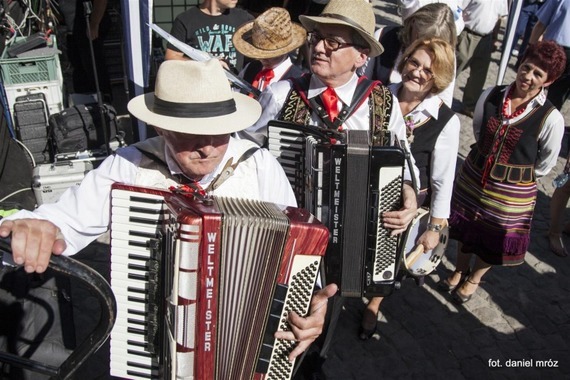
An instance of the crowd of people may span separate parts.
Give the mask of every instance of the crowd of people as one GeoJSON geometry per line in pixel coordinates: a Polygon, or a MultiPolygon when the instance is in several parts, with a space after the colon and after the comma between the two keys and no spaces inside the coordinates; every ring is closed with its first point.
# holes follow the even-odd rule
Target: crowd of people
{"type": "MultiPolygon", "coordinates": [[[[194,62],[170,44],[158,72],[154,91],[130,100],[128,107],[134,117],[155,128],[158,136],[121,149],[86,176],[81,185],[66,192],[57,203],[43,205],[34,211],[24,210],[1,220],[0,237],[11,236],[14,262],[29,273],[46,271],[51,254],[74,255],[105,234],[109,227],[110,186],[115,182],[164,188],[190,182],[206,190],[230,161],[239,163],[228,180],[212,191],[214,195],[254,199],[297,207],[296,196],[280,164],[267,149],[269,120],[288,121],[321,130],[334,129],[334,133],[385,128],[391,137],[390,145],[400,143],[413,157],[405,166],[401,209],[382,214],[382,225],[395,236],[404,233],[421,207],[429,212],[429,223],[416,242],[426,252],[438,246],[442,229],[449,227],[451,238],[459,241],[456,268],[436,285],[458,305],[468,302],[491,267],[523,264],[529,242],[538,181],[556,165],[566,125],[560,110],[568,97],[569,7],[569,0],[546,0],[537,12],[525,49],[520,51],[515,80],[509,84],[483,89],[499,25],[509,10],[507,0],[421,1],[400,1],[403,19],[400,27],[378,28],[372,5],[364,0],[308,1],[300,14],[292,12],[290,1],[265,7],[250,1],[252,13],[238,7],[236,0],[206,0],[175,18],[171,35],[218,58],[205,62],[194,62]],[[476,141],[462,165],[456,168],[461,126],[452,106],[455,78],[468,66],[471,71],[460,112],[473,118],[472,130],[476,141]],[[261,92],[259,98],[230,88],[223,70],[233,71],[261,92]]],[[[296,358],[326,331],[327,301],[337,294],[336,284],[327,284],[313,294],[308,316],[288,315],[292,330],[277,336],[299,342],[289,358],[296,358]]],[[[552,223],[549,235],[550,249],[561,258],[568,255],[561,235],[570,229],[564,226],[564,209],[570,195],[570,180],[556,190],[552,200],[552,223]]],[[[376,330],[381,297],[372,297],[364,309],[359,336],[367,340],[376,330]]]]}

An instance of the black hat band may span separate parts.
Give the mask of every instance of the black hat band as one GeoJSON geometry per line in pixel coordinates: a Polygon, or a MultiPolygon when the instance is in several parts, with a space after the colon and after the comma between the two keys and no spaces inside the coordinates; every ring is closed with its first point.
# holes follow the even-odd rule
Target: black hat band
{"type": "Polygon", "coordinates": [[[216,102],[194,103],[182,103],[166,101],[155,97],[155,99],[152,111],[157,114],[170,117],[189,118],[204,118],[228,115],[237,111],[235,100],[231,99],[216,102]]]}

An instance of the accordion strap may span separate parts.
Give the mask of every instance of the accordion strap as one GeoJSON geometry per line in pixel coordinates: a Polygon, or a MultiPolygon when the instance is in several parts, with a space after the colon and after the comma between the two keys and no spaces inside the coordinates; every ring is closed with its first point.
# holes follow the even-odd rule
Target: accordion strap
{"type": "MultiPolygon", "coordinates": [[[[205,191],[207,192],[218,189],[224,181],[233,175],[235,170],[240,163],[245,161],[261,148],[256,146],[250,148],[243,153],[238,160],[234,164],[232,157],[227,161],[222,170],[212,181],[205,191]]],[[[133,145],[153,162],[153,163],[158,164],[163,167],[168,171],[166,160],[163,156],[163,149],[159,149],[153,144],[149,144],[150,140],[144,141],[133,145]]],[[[186,183],[184,175],[179,175],[174,178],[180,183],[186,183]]]]}
{"type": "Polygon", "coordinates": [[[331,121],[323,104],[320,96],[316,96],[310,99],[309,100],[307,94],[310,82],[310,75],[304,75],[298,78],[290,78],[294,88],[298,93],[303,101],[310,109],[315,111],[323,123],[330,129],[337,130],[360,106],[370,94],[379,81],[374,81],[370,80],[365,77],[359,77],[357,86],[353,95],[350,105],[345,104],[340,111],[338,116],[335,121],[331,121]]]}
{"type": "Polygon", "coordinates": [[[210,184],[206,190],[206,192],[215,190],[230,177],[233,175],[235,170],[240,163],[245,161],[248,159],[260,149],[259,147],[252,147],[243,153],[238,160],[234,164],[232,158],[229,159],[222,170],[214,179],[210,184]]]}

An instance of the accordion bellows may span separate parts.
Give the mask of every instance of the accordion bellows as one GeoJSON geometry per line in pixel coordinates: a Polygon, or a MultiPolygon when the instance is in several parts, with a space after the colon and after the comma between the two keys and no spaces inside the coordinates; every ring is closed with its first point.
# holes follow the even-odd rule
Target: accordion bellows
{"type": "Polygon", "coordinates": [[[284,208],[270,203],[219,197],[210,198],[211,204],[195,200],[191,197],[159,190],[115,184],[111,194],[111,283],[118,305],[117,321],[111,335],[111,375],[131,379],[290,379],[294,366],[286,359],[296,343],[273,339],[274,332],[288,329],[287,314],[290,310],[306,316],[328,239],[328,230],[306,210],[288,207],[284,208]]]}

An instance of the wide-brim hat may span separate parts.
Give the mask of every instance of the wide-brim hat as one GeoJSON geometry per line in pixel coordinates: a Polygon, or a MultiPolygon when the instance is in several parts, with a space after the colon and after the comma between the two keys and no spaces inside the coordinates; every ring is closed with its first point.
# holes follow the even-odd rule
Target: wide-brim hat
{"type": "Polygon", "coordinates": [[[261,14],[254,20],[246,23],[240,26],[233,35],[233,44],[238,51],[245,56],[256,59],[274,58],[288,53],[294,50],[300,46],[306,41],[307,33],[305,29],[300,25],[291,21],[290,14],[285,8],[273,7],[261,14]]]}
{"type": "Polygon", "coordinates": [[[323,10],[319,16],[299,16],[299,20],[308,31],[313,31],[317,25],[321,24],[332,25],[344,25],[350,27],[358,33],[368,44],[370,51],[369,56],[374,57],[382,53],[384,49],[378,40],[374,37],[374,33],[376,24],[374,12],[371,4],[363,0],[331,0],[323,10]]]}
{"type": "Polygon", "coordinates": [[[233,91],[218,59],[212,59],[204,62],[185,60],[169,60],[162,63],[159,68],[156,78],[155,91],[138,96],[129,101],[128,110],[136,118],[150,125],[166,130],[183,133],[203,135],[214,135],[227,134],[243,130],[256,122],[261,114],[261,106],[256,100],[248,96],[233,91]]]}

